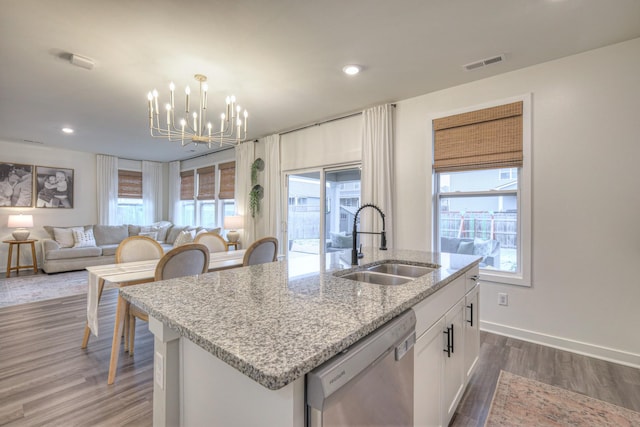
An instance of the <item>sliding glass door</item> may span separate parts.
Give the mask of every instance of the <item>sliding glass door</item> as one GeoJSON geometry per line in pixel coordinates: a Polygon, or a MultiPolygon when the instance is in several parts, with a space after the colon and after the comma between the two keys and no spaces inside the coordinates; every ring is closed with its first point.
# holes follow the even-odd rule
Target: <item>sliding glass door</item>
{"type": "Polygon", "coordinates": [[[360,167],[355,165],[287,173],[285,179],[287,202],[286,234],[287,256],[299,257],[306,255],[347,249],[351,248],[351,231],[355,212],[360,205],[360,167]]]}

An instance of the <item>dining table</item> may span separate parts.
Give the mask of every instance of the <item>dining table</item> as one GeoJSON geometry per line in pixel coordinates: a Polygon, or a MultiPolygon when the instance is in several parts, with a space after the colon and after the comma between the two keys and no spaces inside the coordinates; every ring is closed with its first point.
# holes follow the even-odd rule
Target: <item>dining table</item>
{"type": "MultiPolygon", "coordinates": [[[[119,289],[128,286],[153,282],[155,278],[155,270],[160,259],[130,262],[85,267],[88,272],[87,316],[81,348],[86,350],[92,332],[97,337],[99,332],[98,308],[105,284],[108,283],[119,289]]],[[[107,384],[113,384],[115,379],[121,340],[127,307],[127,301],[123,299],[118,291],[118,298],[115,317],[109,370],[107,384]]],[[[245,250],[230,251],[210,253],[209,272],[242,267],[245,250]]]]}

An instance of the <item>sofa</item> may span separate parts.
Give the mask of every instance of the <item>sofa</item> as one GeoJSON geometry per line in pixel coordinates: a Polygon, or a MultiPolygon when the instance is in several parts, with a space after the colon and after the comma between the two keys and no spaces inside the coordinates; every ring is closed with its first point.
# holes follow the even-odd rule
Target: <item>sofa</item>
{"type": "Polygon", "coordinates": [[[210,229],[201,227],[179,226],[167,221],[162,221],[147,226],[133,225],[89,225],[70,227],[43,226],[49,237],[41,240],[43,261],[40,266],[45,273],[57,273],[84,269],[89,266],[111,264],[115,263],[115,255],[117,248],[121,241],[130,236],[145,235],[158,241],[166,252],[176,246],[191,242],[197,233],[207,231],[220,232],[220,228],[210,229]]]}
{"type": "Polygon", "coordinates": [[[500,242],[496,240],[485,240],[477,238],[473,239],[469,238],[441,237],[440,244],[440,252],[454,253],[483,256],[479,267],[489,267],[500,268],[500,242]]]}

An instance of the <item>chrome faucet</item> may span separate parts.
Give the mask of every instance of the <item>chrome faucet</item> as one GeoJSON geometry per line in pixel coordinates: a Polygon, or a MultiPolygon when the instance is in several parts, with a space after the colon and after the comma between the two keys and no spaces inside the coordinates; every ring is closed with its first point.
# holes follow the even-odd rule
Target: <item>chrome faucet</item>
{"type": "Polygon", "coordinates": [[[354,219],[352,237],[353,237],[352,254],[352,265],[358,265],[358,258],[363,256],[361,252],[359,254],[356,248],[357,244],[357,234],[380,234],[381,236],[380,250],[387,250],[386,243],[385,220],[385,216],[381,209],[373,204],[364,204],[357,210],[354,219]],[[371,207],[378,211],[382,219],[382,232],[371,232],[357,231],[357,226],[358,218],[360,211],[367,207],[371,207]]]}

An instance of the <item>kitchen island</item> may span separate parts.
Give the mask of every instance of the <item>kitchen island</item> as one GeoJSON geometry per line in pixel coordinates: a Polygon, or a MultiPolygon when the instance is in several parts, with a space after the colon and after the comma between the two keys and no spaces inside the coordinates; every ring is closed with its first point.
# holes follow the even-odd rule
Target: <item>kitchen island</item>
{"type": "Polygon", "coordinates": [[[304,426],[304,375],[406,310],[413,307],[464,274],[478,263],[479,257],[416,251],[366,249],[359,265],[368,265],[391,260],[438,265],[435,271],[399,286],[376,285],[339,278],[333,273],[360,268],[350,266],[350,251],[301,258],[129,287],[121,290],[123,297],[146,310],[150,316],[149,328],[155,334],[154,379],[154,425],[255,425],[304,426]]]}

